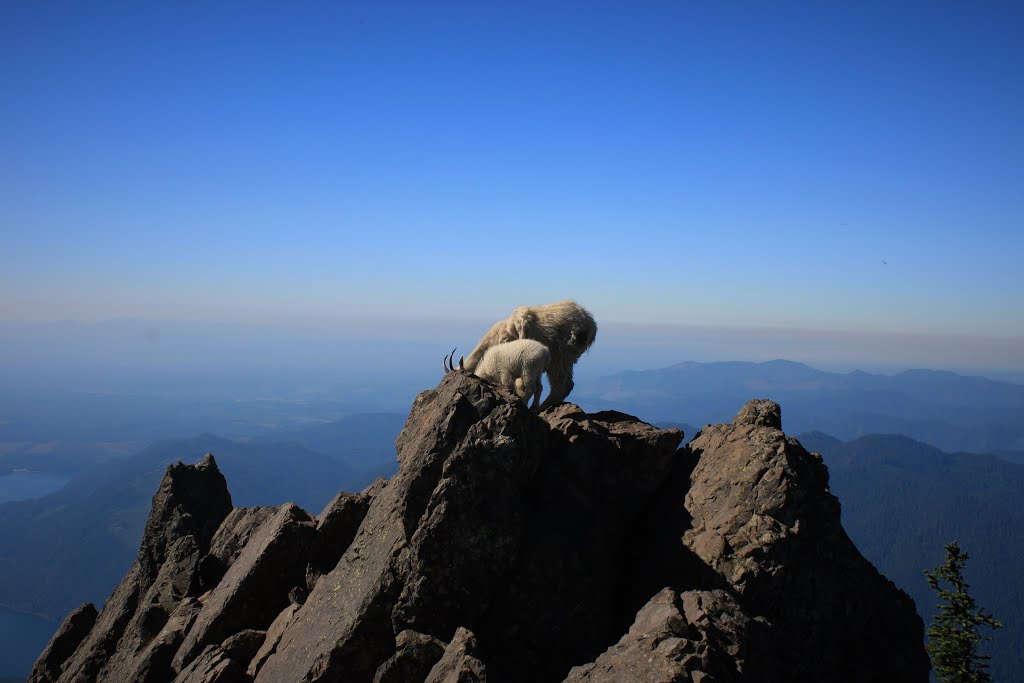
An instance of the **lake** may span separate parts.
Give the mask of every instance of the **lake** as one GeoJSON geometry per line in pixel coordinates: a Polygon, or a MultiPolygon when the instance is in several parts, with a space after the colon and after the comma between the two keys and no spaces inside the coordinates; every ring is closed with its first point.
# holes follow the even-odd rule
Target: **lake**
{"type": "Polygon", "coordinates": [[[19,470],[0,477],[0,503],[37,498],[50,494],[64,487],[71,479],[69,475],[41,472],[35,472],[19,470]]]}

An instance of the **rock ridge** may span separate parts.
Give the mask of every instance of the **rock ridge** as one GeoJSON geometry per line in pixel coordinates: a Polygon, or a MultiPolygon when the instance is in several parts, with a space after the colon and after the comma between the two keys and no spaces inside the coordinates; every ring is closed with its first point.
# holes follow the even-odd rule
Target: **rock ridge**
{"type": "Polygon", "coordinates": [[[136,562],[97,616],[91,604],[71,612],[32,670],[32,683],[80,682],[273,683],[348,681],[736,681],[928,681],[928,661],[923,648],[923,625],[910,600],[862,557],[845,534],[823,461],[783,433],[780,406],[764,399],[747,402],[730,424],[708,426],[681,449],[682,431],[659,429],[614,410],[590,414],[570,403],[532,414],[508,392],[458,371],[417,397],[396,444],[399,472],[359,493],[341,493],[316,517],[295,506],[235,508],[213,457],[169,467],[157,491],[136,562]]]}

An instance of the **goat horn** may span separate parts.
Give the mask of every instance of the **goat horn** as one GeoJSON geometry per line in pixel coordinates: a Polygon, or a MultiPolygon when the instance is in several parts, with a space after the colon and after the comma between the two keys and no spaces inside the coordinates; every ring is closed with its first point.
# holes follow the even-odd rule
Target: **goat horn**
{"type": "Polygon", "coordinates": [[[446,374],[454,370],[452,363],[452,358],[457,347],[443,360],[443,366],[446,372],[446,374]]]}
{"type": "Polygon", "coordinates": [[[459,371],[465,372],[464,363],[464,357],[460,355],[460,358],[459,371]]]}

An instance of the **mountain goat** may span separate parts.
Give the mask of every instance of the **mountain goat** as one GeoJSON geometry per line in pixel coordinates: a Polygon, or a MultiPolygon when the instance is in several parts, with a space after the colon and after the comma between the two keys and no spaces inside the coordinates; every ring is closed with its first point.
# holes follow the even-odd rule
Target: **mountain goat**
{"type": "MultiPolygon", "coordinates": [[[[531,408],[537,408],[542,391],[541,377],[548,369],[551,358],[548,348],[539,342],[531,339],[518,339],[490,347],[476,366],[473,372],[476,376],[491,382],[509,388],[525,403],[532,393],[533,397],[531,408]]],[[[443,364],[447,373],[455,370],[452,364],[454,350],[443,364]]],[[[464,362],[460,359],[459,370],[465,371],[464,362]]]]}
{"type": "Polygon", "coordinates": [[[518,339],[531,339],[542,343],[550,351],[550,361],[547,371],[550,387],[550,393],[541,406],[541,410],[561,403],[573,389],[573,366],[578,359],[595,341],[597,330],[596,322],[588,311],[571,299],[550,304],[535,306],[518,306],[508,318],[497,322],[490,328],[464,362],[465,369],[474,373],[490,348],[518,339]]]}

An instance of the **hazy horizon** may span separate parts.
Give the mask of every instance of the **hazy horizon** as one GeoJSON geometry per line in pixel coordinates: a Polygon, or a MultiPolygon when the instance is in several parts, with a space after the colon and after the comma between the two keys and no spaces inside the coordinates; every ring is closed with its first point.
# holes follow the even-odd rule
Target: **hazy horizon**
{"type": "MultiPolygon", "coordinates": [[[[76,4],[58,8],[14,1],[0,7],[0,76],[6,94],[0,112],[0,321],[171,319],[325,329],[377,317],[421,327],[498,319],[517,306],[573,297],[592,310],[603,328],[590,363],[602,358],[617,323],[661,339],[662,350],[645,347],[642,363],[677,355],[677,360],[781,357],[821,364],[1022,370],[1024,337],[1024,194],[1023,7],[1012,4],[963,5],[658,3],[644,7],[566,3],[341,6],[76,4]]],[[[481,331],[468,329],[450,345],[470,346],[481,331]]]]}
{"type": "MultiPolygon", "coordinates": [[[[33,324],[0,322],[0,376],[23,383],[35,380],[54,382],[87,380],[97,387],[103,377],[144,388],[149,380],[157,391],[161,378],[187,384],[189,377],[272,379],[280,384],[315,386],[322,391],[348,381],[366,385],[379,380],[433,384],[441,376],[440,358],[456,346],[458,355],[467,354],[492,321],[485,319],[442,319],[374,320],[364,319],[316,325],[273,325],[246,323],[120,319],[94,322],[60,321],[33,324]]],[[[577,363],[576,376],[581,382],[622,371],[658,369],[686,361],[702,362],[790,360],[831,372],[863,371],[888,374],[910,369],[944,370],[1018,383],[1024,381],[1024,341],[961,335],[857,333],[846,331],[752,327],[657,325],[601,322],[597,344],[577,363]]]]}

